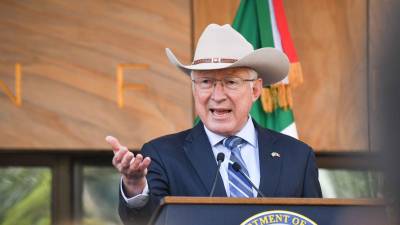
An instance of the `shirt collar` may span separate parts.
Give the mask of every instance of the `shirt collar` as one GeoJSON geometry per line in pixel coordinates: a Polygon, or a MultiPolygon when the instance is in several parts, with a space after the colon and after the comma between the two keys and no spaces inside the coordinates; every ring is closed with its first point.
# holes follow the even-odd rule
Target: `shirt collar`
{"type": "MultiPolygon", "coordinates": [[[[234,135],[240,137],[254,147],[258,146],[257,145],[257,140],[256,131],[250,115],[248,119],[248,120],[243,128],[237,133],[234,135]]],[[[211,131],[204,125],[203,124],[206,133],[211,144],[214,147],[224,139],[227,137],[215,133],[211,131]]]]}

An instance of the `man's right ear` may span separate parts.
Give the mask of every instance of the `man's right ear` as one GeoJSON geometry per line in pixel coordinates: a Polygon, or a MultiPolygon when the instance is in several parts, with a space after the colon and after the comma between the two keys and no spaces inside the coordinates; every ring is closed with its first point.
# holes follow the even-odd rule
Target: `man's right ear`
{"type": "Polygon", "coordinates": [[[260,97],[262,90],[263,87],[262,86],[263,82],[262,84],[262,80],[261,78],[257,78],[254,82],[254,84],[252,88],[253,98],[253,102],[257,100],[260,97]]]}

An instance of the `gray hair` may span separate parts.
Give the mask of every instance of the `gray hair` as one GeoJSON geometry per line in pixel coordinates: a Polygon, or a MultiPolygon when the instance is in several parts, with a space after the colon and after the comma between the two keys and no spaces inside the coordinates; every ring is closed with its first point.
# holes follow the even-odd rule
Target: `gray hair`
{"type": "Polygon", "coordinates": [[[252,79],[257,79],[258,78],[258,74],[254,69],[248,68],[248,72],[251,77],[249,78],[252,79]]]}
{"type": "MultiPolygon", "coordinates": [[[[248,72],[250,76],[250,79],[256,79],[258,78],[258,74],[254,69],[248,68],[248,72]]],[[[249,82],[250,84],[251,90],[254,86],[254,82],[249,82]]]]}

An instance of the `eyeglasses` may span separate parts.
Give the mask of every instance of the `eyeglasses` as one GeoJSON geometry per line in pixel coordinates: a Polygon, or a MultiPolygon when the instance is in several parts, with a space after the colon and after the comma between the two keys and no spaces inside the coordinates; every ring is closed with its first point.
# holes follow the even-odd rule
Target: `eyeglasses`
{"type": "Polygon", "coordinates": [[[249,82],[257,80],[255,79],[244,79],[237,77],[226,77],[222,79],[218,79],[206,77],[202,77],[200,78],[196,78],[192,80],[198,88],[204,90],[208,90],[215,86],[218,81],[220,81],[224,88],[226,88],[230,90],[236,90],[240,88],[243,84],[245,82],[249,82]]]}

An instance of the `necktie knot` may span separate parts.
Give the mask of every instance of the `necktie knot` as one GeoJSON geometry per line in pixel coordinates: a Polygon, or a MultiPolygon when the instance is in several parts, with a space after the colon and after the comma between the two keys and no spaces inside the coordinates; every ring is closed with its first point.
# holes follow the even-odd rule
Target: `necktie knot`
{"type": "Polygon", "coordinates": [[[224,138],[223,144],[225,147],[232,151],[235,150],[239,150],[242,145],[246,143],[246,141],[240,137],[236,136],[231,136],[225,139],[224,138]]]}

